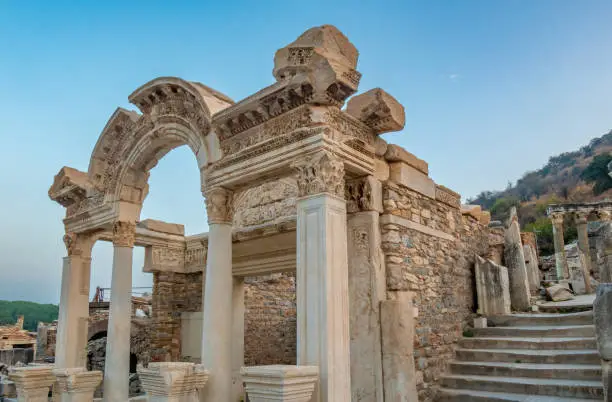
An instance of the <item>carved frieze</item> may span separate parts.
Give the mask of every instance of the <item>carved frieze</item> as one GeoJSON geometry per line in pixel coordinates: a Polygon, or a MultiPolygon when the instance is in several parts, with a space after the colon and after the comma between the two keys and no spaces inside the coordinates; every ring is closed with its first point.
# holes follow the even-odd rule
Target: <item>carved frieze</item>
{"type": "Polygon", "coordinates": [[[233,211],[232,192],[226,189],[220,187],[216,187],[207,191],[205,196],[208,220],[209,224],[231,223],[232,219],[233,211]]]}
{"type": "Polygon", "coordinates": [[[296,200],[298,193],[297,184],[295,178],[285,178],[275,181],[267,182],[251,188],[242,191],[235,196],[234,209],[235,209],[234,220],[234,226],[238,228],[259,225],[276,221],[280,218],[296,215],[296,200]]]}
{"type": "Polygon", "coordinates": [[[357,139],[366,144],[373,146],[376,140],[376,136],[371,128],[337,108],[331,107],[327,109],[325,116],[325,122],[332,128],[351,138],[357,139]]]}
{"type": "Polygon", "coordinates": [[[205,266],[206,262],[207,253],[207,249],[203,246],[200,248],[189,249],[185,250],[185,267],[188,268],[199,266],[205,266]]]}
{"type": "Polygon", "coordinates": [[[292,166],[297,172],[297,176],[298,196],[301,197],[323,193],[328,193],[340,197],[344,197],[344,166],[342,161],[328,151],[319,151],[293,163],[292,166]]]}
{"type": "Polygon", "coordinates": [[[185,263],[185,253],[184,249],[173,248],[165,247],[153,247],[152,252],[152,258],[154,266],[177,267],[182,267],[185,263]]]}
{"type": "Polygon", "coordinates": [[[131,222],[121,221],[116,221],[113,226],[113,245],[120,247],[133,247],[135,242],[135,233],[136,227],[135,223],[131,222]]]}

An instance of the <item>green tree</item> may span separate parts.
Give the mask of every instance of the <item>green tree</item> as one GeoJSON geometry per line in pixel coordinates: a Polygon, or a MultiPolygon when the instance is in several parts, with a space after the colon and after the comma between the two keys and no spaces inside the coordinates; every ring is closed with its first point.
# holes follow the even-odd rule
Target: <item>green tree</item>
{"type": "Polygon", "coordinates": [[[493,205],[490,210],[493,219],[498,220],[505,220],[509,216],[510,208],[515,207],[520,208],[520,201],[518,198],[510,196],[512,197],[506,197],[498,198],[493,205]]]}
{"type": "Polygon", "coordinates": [[[597,195],[601,194],[612,187],[612,180],[608,173],[608,165],[612,160],[612,155],[608,153],[609,154],[601,154],[596,156],[582,173],[581,178],[588,183],[594,183],[593,188],[593,194],[597,195]]]}
{"type": "Polygon", "coordinates": [[[12,325],[16,323],[18,316],[23,315],[24,317],[24,329],[31,331],[35,331],[39,321],[46,322],[57,320],[58,316],[58,306],[51,304],[42,304],[25,301],[6,301],[0,300],[0,325],[12,325]]]}

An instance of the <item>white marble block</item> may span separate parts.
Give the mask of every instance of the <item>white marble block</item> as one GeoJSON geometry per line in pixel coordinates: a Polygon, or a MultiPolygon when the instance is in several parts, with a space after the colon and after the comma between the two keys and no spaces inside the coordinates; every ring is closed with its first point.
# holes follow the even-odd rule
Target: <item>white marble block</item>
{"type": "Polygon", "coordinates": [[[102,380],[104,374],[100,371],[88,371],[83,367],[78,368],[56,369],[52,371],[56,378],[57,389],[60,393],[60,402],[92,402],[95,390],[102,380]]]}
{"type": "Polygon", "coordinates": [[[48,402],[48,396],[51,386],[55,381],[55,376],[53,375],[51,366],[36,366],[34,367],[22,367],[12,369],[9,375],[9,379],[14,382],[17,390],[17,402],[48,402]]]}
{"type": "Polygon", "coordinates": [[[248,397],[250,402],[278,402],[282,401],[301,402],[307,402],[311,401],[318,379],[318,367],[312,366],[272,365],[270,366],[264,366],[246,367],[242,368],[241,373],[248,397]]]}
{"type": "Polygon", "coordinates": [[[209,374],[202,365],[186,362],[161,362],[157,363],[150,363],[148,368],[139,366],[137,370],[142,386],[148,395],[150,402],[198,402],[198,391],[206,385],[209,374]]]}

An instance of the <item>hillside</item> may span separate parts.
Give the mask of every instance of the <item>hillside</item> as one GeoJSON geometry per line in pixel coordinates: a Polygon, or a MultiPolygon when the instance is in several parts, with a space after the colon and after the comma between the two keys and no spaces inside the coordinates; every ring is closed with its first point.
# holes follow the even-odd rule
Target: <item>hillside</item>
{"type": "MultiPolygon", "coordinates": [[[[521,225],[525,231],[534,231],[539,236],[538,244],[543,255],[553,253],[551,222],[546,217],[546,207],[552,203],[597,201],[612,198],[612,180],[608,175],[607,165],[612,159],[612,130],[606,134],[593,140],[578,150],[550,157],[546,165],[537,170],[526,172],[514,185],[510,183],[504,191],[484,191],[467,202],[471,204],[477,204],[490,211],[494,220],[505,220],[511,207],[517,205],[521,225]]],[[[571,221],[566,223],[566,239],[568,243],[576,238],[575,229],[571,221]]]]}
{"type": "Polygon", "coordinates": [[[24,315],[24,329],[31,331],[36,331],[38,322],[40,321],[47,322],[51,322],[58,319],[58,306],[51,304],[42,304],[25,301],[8,301],[0,300],[0,325],[10,325],[15,324],[19,315],[24,315]]]}

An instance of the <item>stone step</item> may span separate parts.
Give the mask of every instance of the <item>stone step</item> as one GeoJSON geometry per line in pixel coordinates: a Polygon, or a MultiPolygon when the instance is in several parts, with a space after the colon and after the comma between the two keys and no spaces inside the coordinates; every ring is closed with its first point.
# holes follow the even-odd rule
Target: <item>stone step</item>
{"type": "Polygon", "coordinates": [[[473,389],[481,391],[496,392],[502,392],[543,396],[553,396],[571,398],[599,399],[603,398],[603,387],[601,381],[596,381],[556,379],[546,379],[534,378],[461,375],[452,374],[442,377],[441,384],[442,387],[454,389],[473,389]]]}
{"type": "Polygon", "coordinates": [[[501,327],[474,328],[474,334],[478,337],[482,336],[485,337],[544,337],[595,337],[595,332],[594,325],[589,325],[552,326],[523,326],[501,327]]]}
{"type": "Polygon", "coordinates": [[[539,378],[583,380],[600,381],[602,373],[600,365],[562,364],[542,364],[528,363],[494,362],[460,361],[451,362],[451,373],[465,375],[484,375],[508,377],[522,377],[539,378]]]}
{"type": "Polygon", "coordinates": [[[574,325],[593,325],[593,311],[587,311],[585,312],[563,314],[537,314],[519,313],[501,316],[495,316],[487,317],[487,321],[496,327],[506,326],[548,326],[561,325],[565,326],[574,325]]]}
{"type": "Polygon", "coordinates": [[[571,398],[567,398],[544,396],[537,396],[521,394],[480,391],[465,389],[458,389],[440,388],[438,391],[438,396],[437,401],[442,402],[495,402],[499,401],[522,402],[592,402],[594,399],[571,398]]]}
{"type": "Polygon", "coordinates": [[[461,361],[501,362],[520,363],[561,364],[587,364],[596,365],[600,364],[600,356],[596,350],[540,350],[518,349],[456,349],[456,358],[461,361]]]}
{"type": "Polygon", "coordinates": [[[561,349],[565,350],[572,349],[596,349],[596,343],[595,338],[589,337],[566,337],[562,338],[544,337],[476,337],[471,338],[465,337],[459,340],[459,347],[467,349],[530,349],[534,350],[543,349],[561,349]]]}

